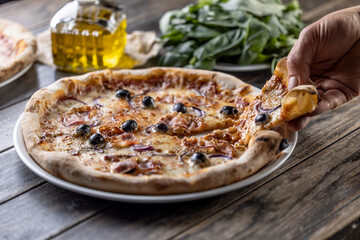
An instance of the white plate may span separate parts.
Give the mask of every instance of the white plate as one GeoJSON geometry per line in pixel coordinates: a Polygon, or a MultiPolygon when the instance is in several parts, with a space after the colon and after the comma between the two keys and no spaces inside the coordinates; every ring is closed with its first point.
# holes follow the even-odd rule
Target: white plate
{"type": "Polygon", "coordinates": [[[228,63],[216,63],[214,67],[214,70],[224,71],[235,72],[241,72],[256,71],[270,69],[271,65],[270,63],[257,64],[247,65],[240,65],[228,63]]]}
{"type": "Polygon", "coordinates": [[[28,167],[35,173],[42,178],[58,186],[71,191],[98,198],[117,201],[141,203],[165,203],[189,201],[199,199],[211,197],[219,195],[238,189],[242,188],[262,179],[267,176],[278,168],[287,160],[294,149],[296,144],[298,135],[297,132],[288,132],[289,147],[284,151],[283,155],[276,160],[272,162],[255,174],[245,179],[230,185],[210,190],[192,193],[169,195],[137,195],[114,193],[90,188],[71,183],[56,177],[48,173],[37,164],[28,153],[23,140],[21,128],[22,116],[18,120],[15,127],[13,136],[14,144],[16,150],[21,159],[25,164],[28,167]]]}
{"type": "Polygon", "coordinates": [[[32,63],[28,65],[20,71],[8,79],[4,81],[0,82],[0,87],[2,87],[12,82],[20,77],[24,74],[30,69],[33,64],[34,63],[32,63]]]}

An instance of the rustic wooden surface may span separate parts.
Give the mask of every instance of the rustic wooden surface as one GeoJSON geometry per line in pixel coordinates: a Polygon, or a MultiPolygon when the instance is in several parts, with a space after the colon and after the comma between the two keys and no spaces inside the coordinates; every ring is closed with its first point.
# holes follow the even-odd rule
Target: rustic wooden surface
{"type": "MultiPolygon", "coordinates": [[[[307,127],[300,132],[297,146],[289,160],[279,169],[264,179],[248,187],[221,196],[185,203],[153,205],[112,202],[80,195],[57,187],[39,178],[22,163],[13,147],[12,132],[16,121],[22,112],[27,101],[33,92],[68,74],[37,63],[23,76],[0,90],[0,239],[169,239],[325,239],[360,239],[360,197],[360,97],[338,108],[316,117],[307,127]]],[[[23,0],[0,5],[0,17],[17,21],[36,33],[46,30],[52,15],[67,1],[23,0]]],[[[125,0],[129,25],[128,30],[158,30],[157,22],[163,13],[172,9],[181,8],[193,0],[125,0]]],[[[304,20],[310,23],[330,12],[357,4],[357,0],[299,0],[304,12],[304,20]]],[[[260,87],[270,75],[269,70],[252,73],[231,73],[254,85],[260,87]]]]}

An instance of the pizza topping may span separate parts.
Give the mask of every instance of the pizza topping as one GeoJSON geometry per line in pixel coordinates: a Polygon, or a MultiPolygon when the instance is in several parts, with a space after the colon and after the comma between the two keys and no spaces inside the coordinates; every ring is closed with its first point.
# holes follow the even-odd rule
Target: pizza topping
{"type": "Polygon", "coordinates": [[[163,123],[158,123],[160,124],[156,124],[154,128],[157,132],[161,132],[165,133],[169,130],[169,126],[163,123]]]}
{"type": "Polygon", "coordinates": [[[201,167],[205,167],[210,165],[209,161],[206,156],[203,153],[197,152],[193,154],[190,159],[192,165],[197,165],[201,167]]]}
{"type": "Polygon", "coordinates": [[[258,125],[263,125],[270,121],[270,117],[269,115],[265,113],[260,113],[262,114],[258,114],[255,118],[255,124],[258,125]]]}
{"type": "Polygon", "coordinates": [[[118,127],[114,127],[105,125],[99,128],[100,133],[108,137],[113,137],[111,136],[119,135],[124,132],[118,127]]]}
{"type": "Polygon", "coordinates": [[[142,105],[147,108],[154,108],[155,106],[155,102],[153,98],[149,96],[145,96],[142,101],[142,105]]]}
{"type": "Polygon", "coordinates": [[[262,103],[261,102],[255,106],[255,107],[257,111],[257,112],[262,113],[270,113],[280,108],[281,106],[281,104],[273,108],[271,108],[267,109],[262,107],[262,103]]]}
{"type": "Polygon", "coordinates": [[[129,160],[122,161],[113,166],[112,171],[115,173],[124,173],[122,174],[130,173],[137,168],[138,164],[132,159],[127,159],[129,160]]]}
{"type": "Polygon", "coordinates": [[[220,111],[220,113],[226,116],[230,116],[238,114],[238,110],[235,107],[231,106],[223,106],[220,111]]]}
{"type": "Polygon", "coordinates": [[[203,118],[199,118],[195,116],[188,114],[179,114],[173,113],[166,116],[162,118],[161,117],[161,121],[168,124],[171,128],[173,133],[179,135],[187,135],[191,133],[203,131],[207,126],[204,122],[203,118]]]}
{"type": "Polygon", "coordinates": [[[131,95],[129,91],[127,90],[121,89],[117,91],[115,95],[117,98],[126,99],[126,100],[130,100],[131,95]]]}
{"type": "Polygon", "coordinates": [[[117,154],[115,155],[105,155],[104,158],[105,161],[114,161],[118,162],[120,159],[125,158],[130,158],[136,156],[133,154],[117,154]]]}
{"type": "Polygon", "coordinates": [[[175,105],[174,103],[173,110],[173,111],[183,113],[187,113],[187,109],[185,105],[182,103],[176,103],[175,105]]]}
{"type": "Polygon", "coordinates": [[[86,103],[72,96],[65,96],[61,98],[60,97],[59,101],[75,101],[80,103],[84,105],[88,105],[86,103]]]}
{"type": "Polygon", "coordinates": [[[93,99],[93,101],[94,105],[100,107],[104,107],[104,105],[102,104],[100,104],[99,100],[103,97],[97,97],[93,99]]]}
{"type": "Polygon", "coordinates": [[[220,154],[213,154],[207,157],[210,158],[224,158],[229,160],[233,158],[232,157],[228,155],[220,154]]]}
{"type": "Polygon", "coordinates": [[[199,108],[195,107],[191,107],[191,109],[195,112],[198,117],[202,117],[206,115],[206,113],[202,110],[199,108]]]}
{"type": "Polygon", "coordinates": [[[97,133],[94,134],[89,137],[90,144],[95,145],[100,145],[105,143],[105,139],[104,138],[101,134],[97,133]]]}
{"type": "Polygon", "coordinates": [[[90,126],[86,124],[81,124],[83,125],[79,125],[76,129],[76,135],[83,137],[89,135],[90,135],[91,131],[91,127],[90,126]]]}
{"type": "Polygon", "coordinates": [[[134,175],[148,175],[161,173],[160,172],[162,166],[161,162],[152,160],[148,160],[143,162],[142,162],[138,164],[138,168],[137,166],[135,173],[134,171],[134,175]]]}
{"type": "Polygon", "coordinates": [[[279,151],[282,151],[288,147],[289,147],[288,139],[287,138],[283,138],[280,143],[279,147],[279,151]]]}
{"type": "Polygon", "coordinates": [[[121,127],[123,131],[128,132],[135,131],[133,130],[137,129],[138,125],[136,121],[131,119],[129,120],[128,120],[124,123],[123,123],[121,127]]]}
{"type": "Polygon", "coordinates": [[[132,147],[134,151],[141,152],[147,151],[151,151],[155,149],[151,146],[143,145],[133,145],[132,147]]]}

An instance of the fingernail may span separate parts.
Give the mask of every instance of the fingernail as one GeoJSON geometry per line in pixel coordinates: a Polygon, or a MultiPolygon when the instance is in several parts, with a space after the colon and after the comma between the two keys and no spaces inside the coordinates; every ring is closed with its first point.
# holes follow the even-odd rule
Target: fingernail
{"type": "Polygon", "coordinates": [[[293,77],[290,77],[288,84],[288,88],[289,90],[297,86],[298,84],[298,80],[296,76],[291,76],[293,77]]]}

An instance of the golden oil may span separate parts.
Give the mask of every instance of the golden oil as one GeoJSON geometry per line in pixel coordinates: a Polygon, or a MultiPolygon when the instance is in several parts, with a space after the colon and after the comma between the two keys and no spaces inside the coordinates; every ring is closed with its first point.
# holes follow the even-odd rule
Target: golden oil
{"type": "Polygon", "coordinates": [[[54,17],[51,22],[51,30],[52,50],[55,64],[59,70],[81,73],[100,69],[111,68],[117,66],[124,53],[126,41],[126,18],[123,10],[119,6],[109,5],[109,3],[103,4],[102,1],[82,0],[76,0],[65,5],[54,17]]]}

